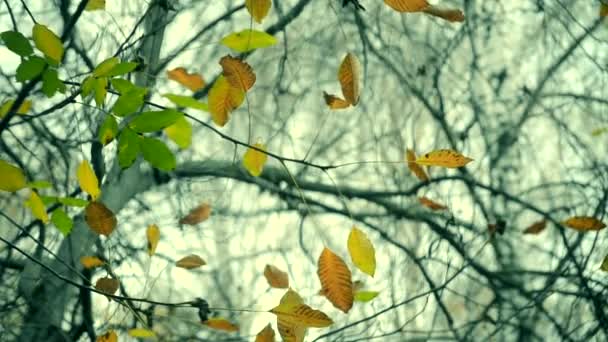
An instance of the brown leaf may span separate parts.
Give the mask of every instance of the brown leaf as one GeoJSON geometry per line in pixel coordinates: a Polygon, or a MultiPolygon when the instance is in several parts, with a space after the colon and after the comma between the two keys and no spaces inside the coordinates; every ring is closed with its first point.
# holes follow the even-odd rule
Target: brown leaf
{"type": "Polygon", "coordinates": [[[318,260],[318,275],[322,286],[322,290],[326,298],[337,308],[346,313],[352,308],[354,298],[352,290],[353,286],[351,277],[351,273],[347,266],[341,258],[325,247],[318,260]]]}
{"type": "Polygon", "coordinates": [[[458,152],[452,150],[446,149],[441,149],[439,150],[435,150],[417,158],[415,162],[420,165],[437,166],[449,168],[458,168],[464,166],[474,160],[470,158],[465,156],[458,152]]]}
{"type": "Polygon", "coordinates": [[[523,231],[523,234],[538,234],[546,229],[546,220],[541,220],[534,223],[528,227],[523,231]]]}
{"type": "Polygon", "coordinates": [[[211,207],[208,203],[203,203],[198,206],[192,209],[189,214],[184,217],[180,219],[179,224],[195,225],[202,222],[207,220],[210,216],[211,212],[211,207]]]}
{"type": "Polygon", "coordinates": [[[221,127],[223,127],[229,120],[229,114],[241,105],[245,98],[245,93],[240,89],[233,87],[222,74],[216,80],[216,81],[209,91],[208,100],[208,107],[213,119],[214,123],[221,127]]]}
{"type": "Polygon", "coordinates": [[[170,80],[173,80],[188,88],[192,91],[195,92],[201,89],[206,85],[201,75],[196,73],[189,74],[186,69],[182,67],[179,67],[172,70],[167,71],[167,75],[170,80]]]}
{"type": "Polygon", "coordinates": [[[463,22],[465,19],[464,13],[460,9],[442,8],[435,6],[431,5],[424,9],[424,12],[430,15],[446,20],[450,22],[463,22]]]}
{"type": "Polygon", "coordinates": [[[235,58],[229,55],[226,55],[220,59],[219,63],[222,67],[224,76],[228,82],[233,87],[243,91],[247,91],[255,84],[256,76],[251,66],[247,63],[237,58],[235,58]]]}
{"type": "Polygon", "coordinates": [[[342,109],[348,108],[351,104],[347,101],[334,95],[329,94],[323,91],[324,99],[329,108],[333,110],[342,109]]]}
{"type": "Polygon", "coordinates": [[[431,200],[426,197],[418,197],[419,202],[426,207],[431,209],[432,210],[444,210],[448,209],[448,207],[444,205],[438,203],[431,200]]]}
{"type": "Polygon", "coordinates": [[[417,12],[422,10],[429,6],[429,3],[425,0],[384,0],[385,5],[386,4],[395,10],[399,12],[417,12]]]}
{"type": "Polygon", "coordinates": [[[353,105],[358,104],[360,93],[360,65],[356,56],[351,53],[347,53],[340,66],[338,73],[338,77],[342,90],[343,95],[346,101],[353,105]]]}
{"type": "Polygon", "coordinates": [[[428,181],[429,179],[428,175],[426,173],[422,167],[416,163],[416,156],[415,152],[411,149],[407,149],[406,154],[406,158],[408,166],[408,167],[413,174],[420,180],[424,182],[428,181]]]}
{"type": "Polygon", "coordinates": [[[117,334],[112,330],[109,330],[111,331],[107,331],[105,334],[97,336],[96,342],[117,342],[118,340],[117,334]]]}
{"type": "Polygon", "coordinates": [[[118,290],[119,286],[119,282],[118,280],[114,278],[105,277],[97,280],[95,287],[97,290],[108,294],[113,294],[118,290]]]}
{"type": "Polygon", "coordinates": [[[212,318],[202,323],[213,329],[225,331],[230,332],[234,332],[239,330],[238,326],[223,318],[212,318]]]}
{"type": "Polygon", "coordinates": [[[264,271],[264,275],[270,286],[274,288],[289,288],[289,283],[288,274],[282,271],[276,267],[272,265],[266,264],[264,271]]]}
{"type": "Polygon", "coordinates": [[[197,255],[193,254],[191,254],[181,259],[176,262],[176,266],[182,268],[188,269],[192,269],[200,267],[204,265],[206,265],[206,263],[202,258],[197,255]]]}
{"type": "Polygon", "coordinates": [[[255,341],[256,342],[274,342],[275,340],[275,333],[270,323],[264,327],[257,335],[255,341]]]}
{"type": "Polygon", "coordinates": [[[90,228],[95,232],[102,235],[108,236],[112,233],[115,228],[117,224],[117,220],[113,212],[109,209],[101,202],[91,201],[87,206],[85,210],[85,219],[90,228]]]}
{"type": "Polygon", "coordinates": [[[560,223],[570,228],[580,231],[584,231],[599,230],[604,228],[607,226],[603,222],[593,217],[579,216],[575,216],[570,218],[560,223]]]}

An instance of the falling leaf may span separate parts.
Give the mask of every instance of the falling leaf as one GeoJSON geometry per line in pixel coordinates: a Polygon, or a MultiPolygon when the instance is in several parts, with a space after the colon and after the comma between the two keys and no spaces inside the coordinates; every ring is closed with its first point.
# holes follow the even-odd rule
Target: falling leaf
{"type": "Polygon", "coordinates": [[[208,106],[214,123],[221,127],[222,127],[228,122],[230,113],[241,105],[245,97],[245,94],[242,90],[232,87],[228,81],[223,76],[219,76],[209,92],[208,101],[208,106]]]}
{"type": "Polygon", "coordinates": [[[258,23],[262,23],[263,20],[267,15],[271,7],[271,0],[246,0],[245,4],[248,11],[254,20],[258,23]]]}
{"type": "Polygon", "coordinates": [[[33,38],[36,48],[42,52],[46,57],[57,65],[61,62],[64,52],[64,48],[62,43],[60,39],[47,27],[43,25],[39,24],[35,24],[32,31],[33,38]]]}
{"type": "Polygon", "coordinates": [[[321,284],[323,293],[335,307],[346,313],[352,308],[353,303],[353,299],[351,273],[344,261],[329,249],[325,247],[320,256],[318,262],[318,274],[321,284]]]}
{"type": "Polygon", "coordinates": [[[26,179],[21,169],[3,160],[0,160],[0,175],[3,175],[0,178],[0,190],[11,192],[15,192],[21,189],[26,187],[27,183],[26,179]]]}
{"type": "Polygon", "coordinates": [[[606,227],[604,223],[597,219],[593,217],[575,216],[561,222],[561,224],[573,229],[580,231],[600,230],[606,227]]]}
{"type": "Polygon", "coordinates": [[[104,261],[99,258],[95,256],[83,256],[80,258],[80,262],[84,268],[88,269],[98,267],[104,265],[104,261]]]}
{"type": "Polygon", "coordinates": [[[83,160],[80,164],[77,170],[77,176],[79,184],[81,189],[90,195],[94,201],[98,199],[101,193],[99,187],[98,180],[93,170],[87,160],[83,160]]]}
{"type": "Polygon", "coordinates": [[[599,13],[600,17],[607,17],[608,15],[608,4],[604,2],[600,2],[600,8],[599,13]]]}
{"type": "Polygon", "coordinates": [[[489,223],[487,226],[491,237],[493,237],[497,231],[500,235],[504,234],[506,227],[506,221],[502,220],[499,220],[495,223],[489,223]]]}
{"type": "Polygon", "coordinates": [[[202,222],[206,221],[210,217],[212,209],[208,203],[203,203],[198,206],[194,208],[184,217],[180,219],[179,224],[195,225],[202,222]]]}
{"type": "Polygon", "coordinates": [[[133,329],[129,329],[128,331],[128,335],[135,338],[146,339],[155,339],[157,334],[153,331],[149,329],[141,328],[135,328],[133,329]]]}
{"type": "Polygon", "coordinates": [[[206,265],[206,263],[202,258],[197,255],[193,254],[184,257],[176,262],[176,266],[182,268],[189,269],[193,269],[206,265]]]}
{"type": "Polygon", "coordinates": [[[264,275],[270,286],[274,288],[289,288],[289,283],[288,274],[282,271],[276,267],[272,265],[267,264],[264,269],[264,275]]]}
{"type": "Polygon", "coordinates": [[[148,253],[151,257],[155,253],[158,243],[160,239],[160,231],[157,225],[153,224],[148,226],[146,231],[147,241],[147,247],[148,253]]]}
{"type": "MultiPolygon", "coordinates": [[[[32,105],[32,101],[25,99],[16,111],[17,114],[20,114],[25,115],[30,109],[32,105]]],[[[2,118],[7,114],[14,103],[14,100],[9,100],[5,102],[0,106],[0,118],[2,118]]]]}
{"type": "MultiPolygon", "coordinates": [[[[604,127],[602,128],[598,128],[591,131],[591,135],[595,137],[599,136],[603,134],[608,133],[608,127],[604,127]]],[[[3,116],[0,110],[0,117],[2,117],[3,116]]],[[[607,7],[607,12],[608,10],[608,5],[607,7]]]]}
{"type": "Polygon", "coordinates": [[[378,296],[379,292],[375,291],[359,291],[354,294],[354,300],[360,302],[368,302],[372,300],[378,296]]]}
{"type": "MultiPolygon", "coordinates": [[[[278,315],[277,316],[277,324],[278,330],[284,342],[303,342],[306,334],[306,327],[302,326],[303,325],[294,324],[278,315]]],[[[294,290],[289,289],[283,296],[280,301],[280,305],[295,305],[304,304],[302,299],[294,290]]]]}
{"type": "Polygon", "coordinates": [[[268,33],[260,31],[248,29],[232,33],[222,39],[221,42],[224,46],[241,53],[251,51],[260,48],[264,48],[272,46],[277,43],[277,39],[268,33]]]}
{"type": "Polygon", "coordinates": [[[117,220],[113,212],[109,209],[101,202],[91,201],[87,206],[85,210],[85,219],[90,228],[95,232],[102,235],[108,236],[112,233],[115,228],[117,224],[117,220]]]}
{"type": "MultiPolygon", "coordinates": [[[[347,245],[353,264],[363,272],[373,277],[374,276],[376,267],[375,250],[373,245],[364,232],[359,229],[355,226],[353,226],[349,235],[347,245]]],[[[351,291],[352,289],[352,283],[351,285],[351,291]]]]}
{"type": "Polygon", "coordinates": [[[416,164],[416,156],[415,152],[411,149],[407,149],[406,154],[406,159],[409,170],[421,181],[425,182],[429,180],[428,176],[424,170],[420,165],[416,164]]]}
{"type": "MultiPolygon", "coordinates": [[[[267,159],[266,153],[257,150],[249,147],[246,152],[243,158],[243,165],[248,172],[254,177],[258,177],[262,172],[267,159]]],[[[257,143],[253,145],[253,146],[263,151],[267,151],[265,145],[261,143],[257,143]]]]}
{"type": "Polygon", "coordinates": [[[419,202],[424,206],[432,210],[444,210],[448,209],[448,207],[439,203],[433,201],[426,197],[418,197],[419,202]]]}
{"type": "Polygon", "coordinates": [[[269,322],[256,336],[255,342],[274,342],[275,340],[275,333],[270,323],[269,322]]]}
{"type": "Polygon", "coordinates": [[[463,13],[460,9],[444,8],[439,7],[435,6],[429,6],[424,9],[424,13],[437,17],[441,18],[450,22],[462,22],[466,19],[463,13]]]}
{"type": "Polygon", "coordinates": [[[85,8],[85,12],[86,11],[105,10],[106,0],[89,0],[85,8]]]}
{"type": "Polygon", "coordinates": [[[223,75],[231,86],[246,92],[255,84],[256,76],[251,66],[245,62],[237,58],[235,58],[229,55],[226,55],[220,59],[219,63],[222,67],[223,75]]]}
{"type": "Polygon", "coordinates": [[[608,272],[608,256],[607,254],[604,258],[600,267],[601,270],[605,272],[608,272]]]}
{"type": "Polygon", "coordinates": [[[118,290],[120,284],[118,280],[114,278],[104,277],[102,278],[101,278],[96,281],[95,288],[99,291],[112,295],[118,290]]]}
{"type": "Polygon", "coordinates": [[[234,332],[239,330],[238,326],[223,318],[212,318],[202,323],[213,329],[225,331],[230,332],[234,332]]]}
{"type": "Polygon", "coordinates": [[[348,108],[351,104],[347,101],[334,95],[329,94],[325,92],[323,92],[324,99],[329,108],[335,110],[348,108]]]}
{"type": "Polygon", "coordinates": [[[165,128],[164,131],[168,138],[174,142],[182,149],[186,149],[191,145],[192,139],[192,125],[185,117],[181,117],[173,124],[165,128]]]}
{"type": "Polygon", "coordinates": [[[97,337],[96,342],[118,342],[118,337],[116,333],[112,330],[111,330],[109,331],[108,331],[104,334],[97,337]]]}
{"type": "Polygon", "coordinates": [[[420,165],[437,166],[449,168],[458,168],[464,166],[473,160],[455,151],[447,149],[443,149],[430,152],[422,156],[417,158],[415,162],[420,165]]]}
{"type": "Polygon", "coordinates": [[[340,83],[345,100],[354,105],[358,104],[360,93],[360,64],[356,56],[351,53],[347,53],[340,66],[338,73],[338,79],[340,83]]]}
{"type": "Polygon", "coordinates": [[[429,3],[425,0],[384,0],[385,5],[386,4],[395,10],[399,12],[416,12],[421,11],[429,6],[429,3]]]}
{"type": "Polygon", "coordinates": [[[286,323],[306,327],[320,327],[318,328],[326,327],[334,323],[325,313],[318,310],[313,309],[307,305],[302,303],[301,297],[290,288],[283,297],[279,305],[271,310],[269,311],[276,315],[286,323]]]}
{"type": "Polygon", "coordinates": [[[45,224],[49,222],[49,218],[44,204],[41,199],[35,191],[31,189],[29,199],[25,203],[26,206],[29,207],[34,217],[40,220],[45,224]]]}
{"type": "Polygon", "coordinates": [[[534,223],[528,227],[522,232],[525,234],[538,234],[546,229],[546,220],[541,220],[534,223]]]}
{"type": "Polygon", "coordinates": [[[200,74],[194,73],[189,73],[184,67],[179,67],[174,69],[167,71],[167,75],[169,79],[175,81],[191,90],[191,91],[195,92],[203,88],[204,88],[205,84],[204,80],[200,74]]]}

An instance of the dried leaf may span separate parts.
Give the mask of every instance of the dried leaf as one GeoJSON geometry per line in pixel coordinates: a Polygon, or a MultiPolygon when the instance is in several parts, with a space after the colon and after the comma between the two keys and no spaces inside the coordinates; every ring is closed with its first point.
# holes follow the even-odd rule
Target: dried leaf
{"type": "Polygon", "coordinates": [[[407,149],[406,154],[406,159],[409,170],[420,180],[424,182],[428,181],[429,177],[428,176],[424,170],[420,165],[416,164],[416,156],[415,152],[411,149],[407,149]]]}
{"type": "Polygon", "coordinates": [[[526,234],[538,234],[546,229],[546,220],[541,220],[534,223],[525,229],[523,233],[526,234]]]}
{"type": "Polygon", "coordinates": [[[335,110],[348,108],[351,104],[347,101],[334,95],[323,92],[324,98],[325,101],[329,108],[335,110]]]}
{"type": "MultiPolygon", "coordinates": [[[[374,276],[376,267],[375,250],[373,245],[364,232],[353,226],[349,235],[347,245],[353,264],[363,272],[373,277],[374,276]]],[[[351,292],[352,290],[352,283],[351,285],[351,292]]]]}
{"type": "Polygon", "coordinates": [[[246,0],[245,4],[248,11],[254,20],[258,23],[262,23],[263,20],[267,15],[271,7],[271,0],[246,0]]]}
{"type": "Polygon", "coordinates": [[[451,22],[463,22],[465,19],[464,13],[460,9],[444,8],[439,7],[431,5],[424,9],[424,12],[428,14],[445,20],[451,22]]]}
{"type": "Polygon", "coordinates": [[[264,275],[270,286],[274,288],[289,288],[289,283],[288,274],[282,271],[276,267],[272,265],[266,264],[264,271],[264,275]]]}
{"type": "Polygon", "coordinates": [[[27,186],[27,182],[24,174],[21,169],[3,160],[0,160],[0,173],[3,177],[0,177],[0,190],[11,192],[15,192],[27,186]]]}
{"type": "Polygon", "coordinates": [[[95,288],[99,291],[112,295],[118,290],[119,286],[119,281],[114,278],[105,277],[98,279],[95,285],[95,288]]]}
{"type": "Polygon", "coordinates": [[[219,76],[209,92],[208,101],[208,106],[214,123],[221,127],[222,127],[228,122],[230,113],[241,105],[245,97],[245,93],[240,89],[232,87],[228,81],[223,76],[219,76]]]}
{"type": "Polygon", "coordinates": [[[335,307],[346,313],[352,308],[353,300],[351,273],[347,266],[341,258],[334,253],[329,248],[324,248],[318,260],[318,275],[322,286],[322,290],[324,294],[335,307]]]}
{"type": "Polygon", "coordinates": [[[424,206],[432,210],[444,210],[448,209],[448,207],[431,200],[429,198],[425,197],[418,197],[419,202],[424,206]]]}
{"type": "Polygon", "coordinates": [[[212,210],[210,205],[206,203],[203,203],[198,206],[194,208],[184,217],[180,219],[179,224],[195,225],[202,222],[207,220],[210,216],[212,210]]]}
{"type": "Polygon", "coordinates": [[[148,253],[150,256],[154,255],[160,239],[160,231],[157,225],[153,224],[148,226],[146,231],[147,241],[147,247],[148,253]]]}
{"type": "Polygon", "coordinates": [[[233,324],[229,321],[223,318],[212,318],[202,323],[213,329],[225,331],[230,332],[234,332],[239,330],[238,326],[233,324]]]}
{"type": "Polygon", "coordinates": [[[80,263],[82,264],[84,268],[88,269],[98,267],[103,265],[104,261],[99,258],[95,256],[82,256],[80,259],[80,263]]]}
{"type": "Polygon", "coordinates": [[[307,305],[302,303],[301,297],[293,290],[289,289],[281,300],[280,304],[276,307],[269,311],[288,324],[292,324],[304,327],[325,327],[334,323],[327,315],[320,311],[313,309],[307,305]]]}
{"type": "Polygon", "coordinates": [[[280,334],[284,342],[304,342],[304,338],[307,332],[307,328],[301,325],[293,324],[286,320],[279,317],[277,317],[277,327],[280,334]]]}
{"type": "Polygon", "coordinates": [[[601,2],[600,4],[600,8],[599,13],[600,17],[607,17],[608,15],[608,4],[604,2],[601,2]]]}
{"type": "Polygon", "coordinates": [[[415,162],[420,165],[435,166],[450,168],[458,168],[464,166],[473,160],[455,151],[447,149],[440,149],[442,150],[437,150],[427,153],[423,156],[417,158],[415,162]]]}
{"type": "MultiPolygon", "coordinates": [[[[249,147],[246,152],[243,158],[243,164],[245,168],[252,176],[257,177],[262,173],[265,164],[267,159],[266,153],[264,153],[250,147],[249,147]]],[[[267,151],[265,145],[261,143],[257,143],[253,145],[253,146],[263,151],[267,151]]]]}
{"type": "Polygon", "coordinates": [[[182,268],[189,269],[193,269],[206,265],[206,263],[202,258],[197,255],[193,254],[184,257],[176,262],[176,266],[182,268]]]}
{"type": "Polygon", "coordinates": [[[275,333],[270,323],[264,327],[256,336],[255,342],[274,342],[275,340],[275,333]]]}
{"type": "Polygon", "coordinates": [[[425,0],[384,0],[385,5],[386,4],[395,10],[399,12],[416,12],[421,11],[429,6],[429,3],[425,0]]]}
{"type": "Polygon", "coordinates": [[[90,228],[95,232],[102,235],[108,236],[112,233],[115,228],[117,224],[117,220],[113,212],[104,205],[103,203],[99,202],[91,201],[87,206],[85,210],[85,219],[90,228]]]}
{"type": "Polygon", "coordinates": [[[235,58],[229,55],[226,55],[220,59],[219,63],[222,67],[224,77],[232,87],[239,89],[246,92],[255,84],[256,76],[251,66],[247,63],[237,58],[235,58]]]}
{"type": "Polygon", "coordinates": [[[133,329],[129,329],[128,331],[128,335],[132,337],[143,339],[156,339],[156,333],[153,331],[148,329],[142,328],[135,328],[133,329]]]}
{"type": "Polygon", "coordinates": [[[593,217],[575,216],[570,218],[560,223],[570,228],[580,231],[600,230],[606,227],[606,224],[597,219],[593,217]]]}
{"type": "Polygon", "coordinates": [[[109,331],[108,331],[104,334],[97,337],[96,342],[118,342],[118,337],[116,333],[112,330],[111,330],[109,331]]]}
{"type": "Polygon", "coordinates": [[[101,193],[99,186],[98,180],[93,170],[87,160],[83,160],[80,164],[77,170],[77,178],[81,189],[90,195],[94,201],[98,199],[101,193]]]}
{"type": "Polygon", "coordinates": [[[200,74],[194,73],[189,73],[184,67],[179,67],[174,69],[167,71],[167,77],[171,80],[175,81],[191,90],[191,91],[195,92],[203,88],[204,88],[205,84],[204,80],[200,74]]]}
{"type": "Polygon", "coordinates": [[[340,83],[345,100],[354,106],[358,104],[360,93],[360,64],[356,56],[351,53],[347,53],[340,66],[338,73],[338,79],[340,83]]]}

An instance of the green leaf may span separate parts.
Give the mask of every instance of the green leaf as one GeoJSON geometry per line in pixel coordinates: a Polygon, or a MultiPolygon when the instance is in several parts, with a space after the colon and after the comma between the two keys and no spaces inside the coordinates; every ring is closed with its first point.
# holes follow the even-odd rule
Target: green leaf
{"type": "Polygon", "coordinates": [[[20,56],[25,57],[33,54],[33,49],[28,39],[19,32],[15,31],[7,31],[0,34],[0,36],[9,50],[15,53],[20,56]]]}
{"type": "Polygon", "coordinates": [[[98,135],[100,143],[105,146],[109,143],[115,138],[118,133],[118,125],[116,120],[113,115],[107,115],[103,123],[99,129],[98,135]]]}
{"type": "Polygon", "coordinates": [[[58,72],[54,69],[47,69],[44,73],[42,79],[43,83],[42,90],[45,95],[50,99],[58,90],[61,94],[65,92],[66,88],[65,84],[58,78],[58,72]]]}
{"type": "Polygon", "coordinates": [[[2,175],[0,178],[0,190],[11,192],[14,192],[26,187],[26,179],[21,169],[7,162],[0,160],[0,175],[2,175]]]}
{"type": "Polygon", "coordinates": [[[150,163],[154,167],[160,170],[165,171],[170,171],[176,168],[176,160],[173,154],[165,144],[161,140],[153,138],[144,137],[141,143],[141,148],[143,155],[144,159],[150,163]]]}
{"type": "Polygon", "coordinates": [[[62,43],[60,39],[49,29],[45,26],[40,24],[35,24],[33,28],[33,38],[36,48],[42,52],[54,65],[58,65],[61,61],[64,53],[64,48],[62,43]]]}
{"type": "Polygon", "coordinates": [[[50,206],[48,205],[54,204],[58,202],[58,197],[54,196],[48,196],[40,195],[40,198],[45,206],[50,206]]]}
{"type": "MultiPolygon", "coordinates": [[[[0,106],[0,118],[4,117],[8,113],[10,109],[13,105],[15,101],[16,100],[10,99],[9,99],[0,106]]],[[[25,99],[16,111],[18,115],[19,114],[25,115],[30,109],[32,105],[32,101],[25,99]]]]}
{"type": "Polygon", "coordinates": [[[105,9],[106,1],[104,0],[88,0],[88,2],[85,8],[85,11],[90,11],[103,10],[105,9]]]}
{"type": "Polygon", "coordinates": [[[95,101],[98,107],[103,107],[106,95],[107,95],[107,91],[108,79],[104,77],[100,78],[94,78],[95,82],[93,88],[94,88],[95,96],[95,101]]]}
{"type": "Polygon", "coordinates": [[[84,99],[90,95],[94,89],[96,83],[96,79],[91,76],[85,78],[82,83],[81,86],[81,95],[83,99],[84,99]]]}
{"type": "Polygon", "coordinates": [[[59,208],[54,211],[51,218],[51,222],[56,226],[61,233],[65,236],[69,235],[73,227],[73,222],[71,218],[65,213],[65,211],[59,208]]]}
{"type": "Polygon", "coordinates": [[[164,94],[163,96],[179,107],[191,108],[203,111],[208,112],[208,104],[201,102],[190,96],[179,95],[173,94],[164,94]]]}
{"type": "Polygon", "coordinates": [[[134,132],[130,128],[126,128],[121,131],[120,137],[119,135],[118,152],[119,164],[123,169],[131,166],[137,157],[140,151],[140,137],[134,132]]]}
{"type": "Polygon", "coordinates": [[[67,206],[82,207],[86,207],[89,203],[89,201],[83,199],[71,197],[57,197],[59,198],[55,198],[55,200],[62,204],[67,206]]]}
{"type": "Polygon", "coordinates": [[[175,123],[179,118],[183,117],[183,113],[173,109],[168,109],[160,111],[153,111],[143,112],[134,119],[129,125],[131,129],[139,133],[152,132],[158,131],[175,123]]]}
{"type": "Polygon", "coordinates": [[[359,291],[354,294],[354,300],[360,302],[368,302],[372,300],[376,297],[378,296],[379,292],[377,291],[359,291]]]}
{"type": "Polygon", "coordinates": [[[113,67],[111,71],[106,75],[110,77],[116,76],[120,76],[128,73],[133,71],[138,65],[137,63],[131,62],[122,62],[113,67]]]}
{"type": "Polygon", "coordinates": [[[27,187],[32,188],[41,189],[50,188],[52,187],[52,183],[48,181],[42,180],[36,180],[38,181],[34,181],[27,184],[27,187]]]}
{"type": "Polygon", "coordinates": [[[247,52],[255,49],[268,47],[277,44],[277,39],[263,31],[251,30],[246,29],[239,32],[232,33],[221,40],[222,44],[238,52],[247,52]]]}
{"type": "Polygon", "coordinates": [[[36,56],[31,56],[31,57],[23,61],[18,67],[16,71],[16,77],[18,82],[24,82],[35,78],[42,73],[47,63],[43,58],[36,56]]]}
{"type": "Polygon", "coordinates": [[[184,149],[188,148],[191,144],[192,138],[192,126],[186,118],[182,116],[172,125],[164,129],[165,134],[167,135],[169,139],[176,143],[180,148],[184,149]]]}
{"type": "Polygon", "coordinates": [[[145,93],[148,91],[144,88],[135,87],[125,93],[121,94],[117,100],[112,108],[113,113],[118,116],[125,116],[134,113],[143,105],[145,93]],[[143,88],[144,93],[141,92],[143,88]]]}
{"type": "Polygon", "coordinates": [[[130,81],[125,79],[119,78],[112,78],[110,81],[113,88],[122,94],[126,93],[135,87],[130,81]]]}
{"type": "Polygon", "coordinates": [[[604,128],[593,129],[595,130],[591,131],[591,135],[595,137],[599,136],[605,133],[608,133],[608,127],[602,127],[604,128]]]}
{"type": "Polygon", "coordinates": [[[45,224],[49,222],[48,214],[47,214],[45,205],[41,199],[35,191],[31,189],[29,199],[25,201],[24,205],[31,210],[33,216],[40,220],[45,224]]]}
{"type": "Polygon", "coordinates": [[[115,57],[111,57],[101,62],[93,71],[92,75],[95,77],[102,77],[109,76],[109,72],[116,66],[118,65],[120,61],[119,58],[115,57]]]}

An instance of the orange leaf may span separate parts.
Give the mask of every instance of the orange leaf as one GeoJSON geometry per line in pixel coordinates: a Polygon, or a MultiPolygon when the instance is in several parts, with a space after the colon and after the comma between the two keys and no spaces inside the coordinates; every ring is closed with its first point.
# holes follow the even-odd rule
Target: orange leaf
{"type": "Polygon", "coordinates": [[[109,331],[108,331],[104,334],[97,337],[96,342],[117,342],[118,340],[117,334],[112,330],[111,330],[109,331]]]}
{"type": "Polygon", "coordinates": [[[575,216],[570,218],[560,223],[570,228],[580,231],[600,230],[606,227],[604,223],[597,219],[592,217],[579,216],[575,216]]]}
{"type": "Polygon", "coordinates": [[[276,267],[272,265],[266,264],[264,271],[264,275],[270,286],[274,288],[289,288],[289,283],[288,274],[282,271],[276,267]]]}
{"type": "Polygon", "coordinates": [[[104,261],[99,258],[95,256],[83,256],[80,258],[80,262],[83,266],[83,267],[88,269],[98,267],[103,265],[104,261]]]}
{"type": "Polygon", "coordinates": [[[117,225],[117,221],[115,216],[113,212],[104,205],[103,203],[99,202],[91,201],[87,206],[85,210],[85,219],[90,228],[95,232],[102,235],[109,236],[113,231],[117,225]]]}
{"type": "Polygon", "coordinates": [[[201,89],[206,85],[201,75],[196,73],[189,74],[186,69],[182,67],[179,67],[172,70],[167,71],[167,75],[170,80],[173,80],[188,88],[193,92],[197,91],[201,89]]]}
{"type": "Polygon", "coordinates": [[[546,220],[542,220],[534,223],[525,229],[523,233],[526,234],[538,234],[544,230],[545,230],[546,226],[546,220]]]}
{"type": "Polygon", "coordinates": [[[333,324],[333,321],[324,313],[318,310],[313,309],[309,306],[303,303],[302,299],[296,292],[291,289],[289,289],[282,298],[279,305],[269,311],[277,316],[278,319],[284,320],[286,323],[304,327],[325,327],[333,324]]]}
{"type": "Polygon", "coordinates": [[[423,156],[418,157],[415,162],[420,165],[435,166],[450,168],[458,168],[464,166],[474,160],[455,151],[447,149],[440,149],[427,153],[423,156]]]}
{"type": "Polygon", "coordinates": [[[214,122],[219,126],[223,127],[228,122],[230,113],[241,105],[245,97],[245,93],[240,89],[232,87],[228,81],[223,76],[219,76],[209,92],[208,101],[208,106],[214,122]]]}
{"type": "Polygon", "coordinates": [[[323,293],[335,307],[346,313],[352,308],[354,298],[352,290],[353,286],[351,278],[351,273],[344,261],[329,249],[325,247],[318,260],[318,274],[321,284],[323,293]]]}
{"type": "Polygon", "coordinates": [[[219,63],[222,67],[224,76],[231,86],[246,92],[255,84],[256,76],[251,66],[245,62],[237,58],[235,58],[229,55],[226,55],[220,59],[219,63]]]}
{"type": "Polygon", "coordinates": [[[395,10],[399,12],[417,12],[422,10],[429,6],[429,3],[425,0],[384,0],[385,5],[386,4],[395,10]]]}
{"type": "Polygon", "coordinates": [[[432,210],[443,210],[448,209],[448,207],[444,205],[438,203],[431,200],[426,197],[418,197],[419,202],[426,207],[431,209],[432,210]]]}
{"type": "Polygon", "coordinates": [[[154,255],[160,239],[160,231],[157,225],[153,224],[149,225],[146,231],[147,241],[148,241],[147,245],[148,253],[150,256],[154,255]]]}
{"type": "Polygon", "coordinates": [[[238,326],[234,324],[223,318],[212,318],[202,323],[213,329],[225,331],[230,332],[234,332],[239,330],[238,326]]]}
{"type": "Polygon", "coordinates": [[[463,22],[465,19],[464,13],[459,9],[441,8],[432,5],[424,9],[424,12],[430,15],[441,18],[450,22],[463,22]]]}
{"type": "Polygon", "coordinates": [[[206,265],[206,263],[202,258],[197,255],[193,254],[191,254],[181,259],[176,262],[176,266],[182,268],[188,269],[192,269],[200,267],[204,265],[206,265]]]}
{"type": "Polygon", "coordinates": [[[302,325],[293,324],[279,317],[277,319],[277,324],[278,330],[284,342],[303,342],[306,334],[306,327],[300,326],[302,325]]]}
{"type": "Polygon", "coordinates": [[[257,335],[255,341],[256,342],[274,342],[275,340],[275,333],[270,323],[264,327],[257,335]]]}
{"type": "Polygon", "coordinates": [[[340,66],[338,73],[338,77],[342,90],[343,95],[346,101],[353,105],[357,104],[359,100],[360,90],[360,65],[358,60],[354,54],[347,53],[340,66]]]}
{"type": "Polygon", "coordinates": [[[211,212],[211,207],[208,203],[203,203],[198,206],[192,209],[189,214],[184,217],[180,219],[179,224],[195,225],[202,222],[207,220],[210,216],[211,212]]]}
{"type": "Polygon", "coordinates": [[[329,108],[334,110],[348,108],[351,104],[345,100],[334,95],[323,92],[324,98],[325,101],[329,108]]]}
{"type": "Polygon", "coordinates": [[[114,278],[105,277],[97,280],[95,287],[97,290],[108,294],[113,294],[118,290],[119,286],[119,282],[118,280],[114,278]]]}
{"type": "Polygon", "coordinates": [[[262,21],[267,15],[270,9],[271,5],[271,0],[246,0],[246,7],[248,11],[254,20],[258,23],[262,23],[262,21]]]}
{"type": "Polygon", "coordinates": [[[424,170],[420,165],[416,164],[416,156],[415,152],[411,149],[407,149],[406,156],[408,167],[413,174],[420,180],[424,182],[428,181],[430,179],[424,170]]]}

